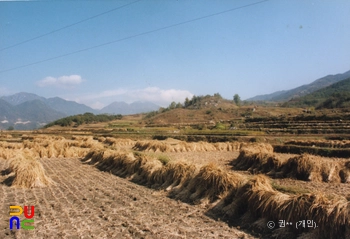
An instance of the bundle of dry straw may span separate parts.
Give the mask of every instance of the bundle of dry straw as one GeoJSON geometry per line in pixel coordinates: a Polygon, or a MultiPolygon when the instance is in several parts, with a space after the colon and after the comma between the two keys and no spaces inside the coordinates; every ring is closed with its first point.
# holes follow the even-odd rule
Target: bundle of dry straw
{"type": "Polygon", "coordinates": [[[152,152],[196,152],[219,151],[235,151],[240,149],[240,143],[236,142],[215,143],[201,142],[203,141],[197,142],[190,142],[190,143],[182,141],[170,140],[161,141],[153,140],[148,141],[137,141],[134,146],[133,149],[141,151],[152,152]]]}
{"type": "Polygon", "coordinates": [[[304,154],[287,159],[283,159],[273,153],[272,147],[265,144],[252,144],[250,145],[243,145],[240,151],[238,158],[232,161],[233,167],[237,170],[247,170],[252,173],[256,174],[261,173],[265,173],[270,176],[275,177],[289,177],[307,181],[339,182],[345,183],[350,182],[350,163],[346,160],[327,159],[319,156],[304,154]]]}
{"type": "Polygon", "coordinates": [[[245,178],[241,175],[236,173],[232,173],[227,171],[220,168],[214,164],[209,164],[200,168],[199,172],[190,179],[187,184],[182,187],[179,192],[173,192],[172,195],[181,200],[190,202],[195,203],[200,203],[209,200],[209,202],[213,202],[225,196],[232,190],[238,187],[238,186],[245,178]]]}
{"type": "Polygon", "coordinates": [[[278,158],[273,154],[273,147],[269,144],[242,144],[238,158],[232,161],[232,164],[236,170],[247,170],[252,173],[256,174],[257,173],[264,173],[273,174],[280,169],[281,166],[284,162],[278,158]]]}
{"type": "Polygon", "coordinates": [[[35,158],[48,158],[63,157],[67,158],[72,157],[81,157],[85,156],[88,151],[92,148],[97,149],[103,149],[104,145],[95,140],[91,136],[87,137],[73,136],[72,139],[67,139],[62,137],[56,136],[39,135],[31,136],[22,136],[23,142],[19,143],[14,143],[0,142],[0,158],[7,159],[12,158],[23,151],[23,150],[27,150],[31,151],[31,156],[35,158]]]}
{"type": "Polygon", "coordinates": [[[205,165],[198,171],[195,165],[190,165],[179,162],[163,165],[158,159],[138,153],[134,155],[129,153],[112,151],[92,151],[82,160],[86,163],[92,164],[101,170],[108,171],[116,175],[124,177],[129,177],[132,181],[152,187],[165,188],[170,191],[173,197],[177,197],[181,200],[193,202],[206,199],[212,202],[222,197],[232,189],[236,187],[245,177],[222,169],[213,164],[205,165]]]}
{"type": "MultiPolygon", "coordinates": [[[[164,165],[154,158],[139,153],[135,154],[110,151],[91,151],[84,160],[94,165],[102,170],[106,170],[121,176],[131,176],[132,181],[152,187],[165,188],[171,197],[190,203],[217,203],[216,209],[227,218],[239,218],[242,214],[251,213],[257,220],[264,218],[276,221],[283,219],[295,223],[300,220],[313,220],[319,225],[318,234],[321,238],[345,238],[350,232],[350,202],[341,197],[331,199],[323,195],[317,194],[305,194],[289,195],[273,189],[269,178],[263,175],[258,175],[251,178],[222,169],[213,164],[206,165],[197,170],[195,166],[181,163],[169,163],[164,165]]],[[[295,235],[299,235],[301,231],[294,231],[295,235]]],[[[302,169],[296,169],[303,173],[302,169]]]]}
{"type": "MultiPolygon", "coordinates": [[[[333,198],[320,194],[310,194],[312,193],[294,195],[290,195],[274,190],[271,185],[270,181],[265,175],[257,175],[231,192],[227,197],[218,204],[215,210],[221,213],[224,217],[234,220],[245,214],[253,215],[255,219],[264,218],[274,221],[279,221],[282,217],[284,221],[296,222],[303,220],[313,220],[318,227],[315,233],[318,238],[347,238],[350,234],[350,203],[346,198],[338,196],[333,198]]],[[[314,228],[298,230],[294,227],[294,237],[303,232],[307,232],[314,233],[314,228]]]]}
{"type": "Polygon", "coordinates": [[[10,176],[14,178],[13,179],[11,186],[27,188],[40,187],[44,187],[53,184],[53,182],[50,178],[46,176],[45,171],[42,165],[39,161],[28,156],[29,155],[18,154],[16,157],[11,159],[9,163],[10,163],[9,171],[11,172],[10,176]]]}

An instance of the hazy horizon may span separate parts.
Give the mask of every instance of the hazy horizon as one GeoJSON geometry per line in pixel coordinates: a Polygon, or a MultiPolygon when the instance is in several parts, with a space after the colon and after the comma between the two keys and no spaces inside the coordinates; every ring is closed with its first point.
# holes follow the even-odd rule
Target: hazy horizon
{"type": "Polygon", "coordinates": [[[327,75],[343,73],[350,70],[350,43],[349,20],[350,2],[342,1],[221,1],[157,1],[32,1],[0,1],[0,55],[0,96],[23,92],[33,93],[48,98],[57,97],[82,103],[94,108],[101,108],[115,101],[124,101],[128,103],[136,101],[150,101],[163,107],[173,101],[182,103],[186,97],[219,93],[225,98],[230,99],[237,93],[244,99],[283,90],[288,90],[311,82],[327,75]]]}

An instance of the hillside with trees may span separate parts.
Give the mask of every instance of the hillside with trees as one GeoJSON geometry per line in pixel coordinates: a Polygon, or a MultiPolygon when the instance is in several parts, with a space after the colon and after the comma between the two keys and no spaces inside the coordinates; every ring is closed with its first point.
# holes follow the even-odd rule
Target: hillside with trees
{"type": "Polygon", "coordinates": [[[267,101],[280,102],[284,102],[301,97],[305,96],[312,93],[336,83],[346,79],[350,77],[350,71],[348,71],[341,74],[332,75],[328,75],[319,79],[316,80],[309,84],[306,84],[293,89],[280,91],[272,93],[273,94],[260,95],[247,99],[247,101],[267,101]]]}
{"type": "Polygon", "coordinates": [[[92,113],[84,113],[86,114],[81,114],[67,117],[57,120],[46,125],[45,125],[44,129],[55,125],[62,126],[72,126],[76,127],[83,124],[95,123],[102,122],[106,122],[114,120],[121,119],[123,115],[109,115],[105,114],[95,115],[92,113]]]}
{"type": "Polygon", "coordinates": [[[315,107],[316,109],[329,108],[327,109],[340,108],[345,108],[350,106],[350,78],[348,78],[324,88],[302,97],[292,100],[284,104],[284,106],[289,107],[293,106],[302,107],[315,107]]]}

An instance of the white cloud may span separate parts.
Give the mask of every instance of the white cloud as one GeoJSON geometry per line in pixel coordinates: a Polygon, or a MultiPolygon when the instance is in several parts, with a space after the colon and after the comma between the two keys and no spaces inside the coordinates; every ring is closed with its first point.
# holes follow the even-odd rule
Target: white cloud
{"type": "Polygon", "coordinates": [[[124,95],[128,93],[128,90],[124,89],[115,89],[117,90],[112,90],[104,91],[95,95],[96,96],[92,96],[92,97],[97,98],[102,98],[106,97],[117,96],[124,95]]]}
{"type": "Polygon", "coordinates": [[[73,88],[78,85],[82,83],[83,81],[82,77],[79,75],[72,75],[68,76],[61,76],[57,78],[49,76],[41,80],[36,82],[36,84],[40,87],[49,87],[51,86],[60,88],[69,89],[73,88]]]}
{"type": "Polygon", "coordinates": [[[10,95],[12,92],[5,87],[0,87],[0,96],[6,95],[10,95]]]}
{"type": "Polygon", "coordinates": [[[137,100],[149,101],[161,104],[168,104],[172,102],[172,101],[179,102],[183,102],[187,96],[188,97],[190,98],[194,95],[188,91],[184,90],[168,89],[167,90],[161,89],[157,87],[146,87],[148,88],[133,90],[128,92],[128,97],[137,100]]]}
{"type": "Polygon", "coordinates": [[[106,105],[98,101],[97,102],[90,104],[90,107],[94,109],[101,109],[106,105]]]}
{"type": "Polygon", "coordinates": [[[114,101],[124,101],[130,103],[136,101],[148,101],[152,102],[161,106],[168,106],[172,101],[179,102],[183,103],[186,97],[192,98],[193,94],[187,90],[171,89],[161,89],[157,87],[148,87],[143,89],[126,89],[122,88],[100,92],[101,93],[92,94],[84,95],[86,96],[76,97],[74,100],[78,102],[86,104],[93,108],[100,108],[113,102],[114,101]]]}

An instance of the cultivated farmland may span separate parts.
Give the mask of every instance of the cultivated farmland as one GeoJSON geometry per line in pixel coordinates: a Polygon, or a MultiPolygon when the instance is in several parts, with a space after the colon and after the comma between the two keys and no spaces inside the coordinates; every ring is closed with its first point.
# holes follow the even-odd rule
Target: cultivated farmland
{"type": "MultiPolygon", "coordinates": [[[[133,137],[116,137],[112,134],[101,133],[88,136],[91,131],[73,131],[52,135],[50,131],[42,132],[2,134],[0,158],[2,203],[1,223],[0,227],[2,238],[116,238],[280,238],[348,238],[350,234],[350,166],[347,157],[331,158],[318,155],[274,152],[276,138],[264,140],[272,142],[252,142],[245,137],[240,139],[220,142],[191,142],[167,137],[163,140],[133,137]],[[11,205],[35,205],[34,230],[15,229],[9,230],[9,209],[11,205]],[[306,220],[306,227],[302,227],[302,220],[306,220]],[[282,221],[293,224],[283,226],[282,221]],[[269,228],[271,222],[275,223],[274,228],[269,228]]],[[[290,145],[347,149],[347,141],[333,140],[291,140],[285,141],[284,146],[290,145]]]]}

